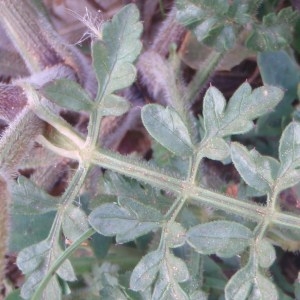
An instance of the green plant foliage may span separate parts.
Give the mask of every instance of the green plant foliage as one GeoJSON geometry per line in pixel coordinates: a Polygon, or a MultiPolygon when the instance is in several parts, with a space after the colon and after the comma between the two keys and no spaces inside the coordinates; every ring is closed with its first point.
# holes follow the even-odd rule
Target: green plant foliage
{"type": "Polygon", "coordinates": [[[177,155],[182,156],[187,156],[191,155],[193,151],[193,147],[190,136],[188,130],[185,125],[176,111],[169,107],[165,108],[158,105],[153,104],[143,107],[142,112],[142,117],[143,123],[146,128],[151,135],[161,144],[170,151],[177,155]]]}
{"type": "Polygon", "coordinates": [[[268,86],[263,87],[252,90],[248,82],[241,85],[230,99],[227,105],[224,96],[214,87],[210,87],[206,93],[204,99],[203,115],[205,132],[206,133],[205,137],[217,136],[222,137],[234,134],[244,133],[252,129],[253,125],[252,120],[268,112],[279,103],[283,96],[283,92],[279,88],[268,86]]]}
{"type": "Polygon", "coordinates": [[[249,6],[246,1],[241,2],[239,1],[232,1],[231,6],[228,1],[221,0],[219,1],[191,1],[181,0],[177,2],[178,13],[177,15],[178,21],[191,28],[199,41],[203,41],[207,45],[216,47],[218,51],[225,51],[233,47],[236,41],[237,35],[237,27],[233,25],[245,25],[250,19],[249,12],[249,6]]]}
{"type": "Polygon", "coordinates": [[[35,214],[43,214],[52,211],[56,211],[59,204],[58,199],[48,194],[32,182],[23,176],[19,176],[17,184],[16,183],[13,189],[12,198],[12,210],[14,214],[22,214],[26,215],[26,214],[30,215],[35,214]]]}
{"type": "Polygon", "coordinates": [[[79,111],[85,111],[90,112],[93,108],[93,103],[88,94],[82,89],[80,85],[71,80],[61,79],[44,86],[42,92],[45,96],[47,98],[53,101],[61,106],[72,110],[79,111]]]}
{"type": "Polygon", "coordinates": [[[135,268],[131,276],[130,281],[130,288],[136,291],[144,290],[150,286],[155,279],[160,268],[160,266],[164,257],[164,253],[161,251],[157,250],[149,253],[141,259],[139,263],[135,268]]]}
{"type": "Polygon", "coordinates": [[[231,154],[232,160],[235,166],[243,178],[246,183],[253,188],[262,192],[265,194],[270,192],[278,173],[279,168],[279,164],[274,158],[260,155],[255,149],[249,151],[243,146],[237,143],[233,143],[231,146],[231,154]]]}
{"type": "Polygon", "coordinates": [[[83,210],[81,208],[74,206],[68,206],[65,211],[65,217],[62,223],[62,229],[65,236],[67,238],[71,241],[75,241],[83,234],[87,231],[89,227],[87,217],[83,210]]]}
{"type": "Polygon", "coordinates": [[[260,117],[257,123],[257,135],[281,136],[283,126],[287,125],[291,120],[291,115],[293,110],[292,103],[297,97],[297,87],[300,77],[299,67],[289,54],[282,50],[280,51],[263,52],[258,54],[258,65],[264,84],[272,85],[280,87],[285,91],[283,100],[278,105],[274,111],[267,114],[267,115],[260,117]]]}
{"type": "Polygon", "coordinates": [[[97,77],[99,85],[97,98],[101,97],[103,98],[113,93],[114,91],[119,90],[128,86],[134,81],[136,75],[134,66],[132,64],[140,52],[141,48],[141,42],[138,40],[142,30],[142,26],[139,20],[139,13],[137,9],[133,4],[125,8],[114,17],[111,22],[105,23],[102,28],[102,42],[95,42],[92,49],[93,55],[93,64],[97,77]]]}
{"type": "MultiPolygon", "coordinates": [[[[41,87],[36,84],[36,73],[11,84],[23,90],[21,111],[4,130],[0,143],[1,155],[0,176],[5,181],[3,194],[11,195],[11,200],[6,199],[2,202],[11,208],[11,227],[10,250],[19,251],[16,264],[25,276],[19,295],[24,299],[127,299],[140,300],[157,299],[204,300],[289,299],[288,293],[299,296],[299,285],[295,282],[295,293],[292,285],[278,279],[278,248],[299,250],[299,216],[281,209],[280,193],[300,182],[300,124],[296,119],[289,123],[295,113],[291,103],[297,96],[297,86],[300,80],[298,64],[284,51],[259,53],[258,64],[265,85],[252,89],[250,82],[243,82],[227,100],[217,87],[210,85],[204,93],[202,105],[196,115],[192,109],[194,100],[225,54],[243,35],[246,46],[256,51],[275,50],[288,46],[292,41],[293,26],[299,15],[290,8],[285,8],[275,13],[266,4],[261,12],[262,23],[256,13],[260,1],[194,0],[178,0],[166,22],[172,18],[172,25],[161,30],[176,30],[175,18],[193,32],[199,41],[215,48],[205,66],[197,71],[192,79],[185,80],[185,69],[173,47],[167,60],[152,44],[147,51],[151,60],[151,50],[168,71],[170,78],[165,78],[149,94],[156,95],[163,91],[167,94],[168,106],[157,105],[155,95],[145,106],[140,99],[143,95],[143,85],[155,84],[157,70],[142,70],[144,54],[138,65],[141,78],[152,77],[131,87],[138,75],[134,64],[142,50],[141,35],[143,29],[138,8],[134,4],[126,5],[105,22],[89,26],[97,31],[91,45],[92,62],[90,66],[81,56],[75,57],[89,71],[81,77],[80,69],[69,56],[69,52],[55,40],[45,56],[57,53],[53,60],[65,65],[75,74],[66,74],[66,78],[77,78],[78,82],[56,76],[47,64],[42,71],[43,78],[52,78],[41,87]],[[146,148],[149,162],[137,157],[136,152],[127,157],[105,147],[106,133],[115,130],[117,137],[123,137],[136,124],[142,126],[146,145],[152,137],[152,148],[146,148]],[[207,171],[212,160],[233,164],[242,181],[229,186],[227,180],[218,185],[218,192],[209,189],[216,182],[221,182],[219,171],[207,171]],[[279,144],[277,157],[262,155],[249,141],[268,132],[275,133],[279,144]],[[250,196],[263,196],[261,204],[251,201],[250,196]],[[246,132],[245,145],[239,142],[246,132]],[[19,175],[16,181],[18,169],[29,178],[19,175]],[[268,129],[262,126],[271,119],[268,129]],[[142,94],[136,98],[135,88],[142,94]],[[238,199],[242,194],[250,199],[238,199]],[[25,148],[32,139],[32,147],[25,148]],[[93,79],[97,80],[97,85],[93,86],[93,79]],[[110,121],[113,127],[106,128],[110,121]]],[[[23,54],[23,45],[10,30],[21,27],[12,22],[6,29],[28,64],[35,59],[36,51],[23,54]]],[[[42,39],[34,39],[33,45],[55,39],[55,34],[45,34],[42,39]]],[[[32,70],[46,58],[42,56],[27,69],[32,70]]],[[[5,119],[5,104],[0,104],[0,117],[5,119]]],[[[171,37],[167,35],[158,42],[160,48],[171,37]]],[[[8,299],[19,299],[18,291],[13,291],[8,299]]],[[[0,2],[0,15],[8,8],[0,2]]],[[[112,149],[123,143],[117,139],[112,149]]],[[[24,27],[36,21],[33,17],[24,27]]],[[[154,69],[156,61],[147,66],[154,69]]],[[[18,8],[9,13],[21,12],[18,8]]]]}
{"type": "Polygon", "coordinates": [[[46,238],[51,228],[53,221],[55,217],[55,212],[50,212],[45,214],[31,215],[32,214],[27,215],[18,213],[14,215],[13,210],[10,219],[10,228],[11,234],[9,240],[9,250],[13,252],[17,252],[21,250],[46,238]]]}
{"type": "Polygon", "coordinates": [[[250,243],[252,236],[252,232],[246,227],[240,224],[232,222],[224,221],[217,221],[195,226],[189,229],[187,233],[187,242],[194,248],[199,252],[203,254],[216,254],[222,257],[229,257],[239,253],[243,251],[250,243]]]}
{"type": "Polygon", "coordinates": [[[264,239],[265,240],[262,240],[258,246],[258,248],[257,253],[258,251],[259,265],[263,268],[269,268],[275,260],[276,259],[276,255],[275,250],[271,243],[264,239]]]}
{"type": "MultiPolygon", "coordinates": [[[[30,299],[34,292],[41,279],[46,273],[48,269],[50,264],[62,253],[62,249],[60,249],[59,245],[54,245],[54,249],[51,242],[45,239],[44,241],[24,249],[19,253],[17,261],[18,266],[22,272],[28,276],[26,281],[22,287],[21,292],[21,296],[25,299],[30,299]]],[[[61,265],[57,271],[57,274],[63,279],[68,281],[72,281],[76,280],[76,276],[72,267],[71,263],[67,260],[61,265]]],[[[60,290],[58,282],[55,275],[50,281],[47,287],[44,291],[43,296],[44,299],[52,299],[53,296],[60,298],[60,290]]]]}
{"type": "Polygon", "coordinates": [[[291,43],[292,39],[293,26],[295,25],[299,14],[290,7],[281,10],[278,14],[270,13],[263,17],[262,23],[255,21],[254,16],[256,12],[256,1],[238,0],[231,1],[221,0],[217,1],[201,0],[176,0],[178,10],[177,17],[178,21],[192,30],[199,42],[202,42],[207,45],[213,47],[218,51],[223,52],[233,48],[238,38],[238,34],[244,29],[251,24],[254,28],[248,35],[245,44],[249,49],[257,51],[269,51],[282,49],[291,43]]]}
{"type": "Polygon", "coordinates": [[[184,299],[188,299],[187,296],[178,283],[186,281],[189,276],[188,271],[184,262],[173,255],[170,252],[161,250],[157,250],[146,255],[139,263],[133,271],[130,281],[130,288],[136,291],[145,290],[155,279],[159,273],[152,296],[153,299],[168,299],[173,298],[184,299]]]}
{"type": "Polygon", "coordinates": [[[244,299],[278,299],[277,291],[275,287],[270,280],[258,272],[249,264],[237,272],[230,280],[225,290],[225,295],[226,299],[231,299],[235,300],[244,299]]]}
{"type": "Polygon", "coordinates": [[[298,168],[299,168],[299,160],[300,154],[299,150],[300,138],[299,134],[300,124],[293,121],[284,131],[280,140],[279,151],[279,158],[281,162],[280,168],[278,172],[278,177],[280,178],[279,185],[281,190],[282,190],[298,183],[300,179],[299,175],[300,175],[298,168]]]}
{"type": "Polygon", "coordinates": [[[93,210],[89,217],[89,221],[92,227],[98,232],[107,236],[112,236],[116,235],[117,242],[122,243],[133,240],[138,237],[158,228],[161,221],[162,221],[163,217],[159,211],[129,198],[119,198],[118,203],[120,205],[112,204],[105,204],[93,210]]]}
{"type": "Polygon", "coordinates": [[[263,17],[263,23],[255,25],[253,32],[249,35],[245,45],[250,49],[261,52],[266,51],[278,50],[283,48],[290,44],[292,40],[292,35],[291,28],[296,22],[299,14],[295,11],[293,11],[291,7],[283,9],[276,15],[275,13],[271,13],[263,17]]]}

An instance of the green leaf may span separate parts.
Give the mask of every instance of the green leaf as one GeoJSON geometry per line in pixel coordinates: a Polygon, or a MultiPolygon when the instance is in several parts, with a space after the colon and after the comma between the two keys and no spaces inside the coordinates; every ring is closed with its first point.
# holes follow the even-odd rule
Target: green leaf
{"type": "Polygon", "coordinates": [[[187,300],[188,298],[187,294],[183,290],[178,283],[186,281],[189,279],[189,273],[186,265],[183,260],[176,257],[171,253],[167,250],[165,257],[161,266],[159,276],[154,288],[152,299],[158,300],[163,299],[167,300],[168,299],[178,299],[187,300]]]}
{"type": "Polygon", "coordinates": [[[199,41],[204,43],[209,46],[215,47],[217,51],[223,52],[233,47],[235,44],[237,36],[237,32],[242,25],[246,24],[249,20],[248,10],[249,10],[248,4],[237,1],[231,1],[230,5],[229,2],[224,0],[212,1],[201,1],[180,0],[176,1],[177,9],[177,14],[176,16],[178,21],[185,26],[191,29],[199,41]]]}
{"type": "Polygon", "coordinates": [[[294,169],[299,168],[300,164],[300,124],[296,122],[292,122],[289,126],[287,126],[282,135],[280,140],[279,151],[279,157],[281,164],[280,173],[284,172],[289,169],[294,169]]]}
{"type": "Polygon", "coordinates": [[[167,197],[157,190],[149,185],[142,184],[136,180],[127,178],[116,173],[108,171],[106,171],[104,178],[104,184],[103,189],[105,194],[118,197],[119,198],[130,198],[144,204],[144,205],[149,206],[155,207],[158,209],[167,210],[170,206],[172,204],[172,200],[167,197]]]}
{"type": "Polygon", "coordinates": [[[187,241],[190,246],[194,248],[198,252],[204,254],[216,254],[222,257],[230,257],[243,251],[250,243],[253,236],[252,232],[246,227],[240,224],[234,222],[224,221],[217,221],[204,224],[200,224],[191,228],[187,232],[187,241]]]}
{"type": "Polygon", "coordinates": [[[116,95],[111,94],[104,97],[101,107],[101,115],[106,116],[112,115],[115,116],[119,116],[125,113],[129,110],[130,106],[129,102],[124,98],[116,95]]]}
{"type": "Polygon", "coordinates": [[[120,288],[109,286],[107,286],[100,290],[100,299],[110,300],[114,300],[116,299],[120,300],[124,300],[128,299],[122,292],[120,288]]]}
{"type": "Polygon", "coordinates": [[[156,283],[152,297],[153,300],[165,300],[172,299],[187,300],[189,299],[187,295],[180,286],[177,282],[172,282],[166,273],[168,271],[166,270],[160,274],[156,283]]]}
{"type": "Polygon", "coordinates": [[[185,233],[186,233],[186,229],[179,223],[175,222],[171,222],[173,223],[168,223],[166,228],[165,231],[165,241],[168,247],[172,248],[176,248],[182,246],[185,242],[186,238],[185,233]]]}
{"type": "Polygon", "coordinates": [[[41,91],[44,96],[48,99],[65,108],[76,111],[84,111],[91,112],[94,106],[94,103],[86,92],[80,85],[73,81],[65,79],[60,79],[49,83],[44,86],[41,91]]]}
{"type": "Polygon", "coordinates": [[[222,119],[224,112],[226,104],[226,101],[222,93],[216,88],[212,86],[206,91],[203,104],[203,112],[204,126],[206,134],[206,135],[211,136],[216,135],[216,134],[219,130],[222,123],[222,119]]]}
{"type": "Polygon", "coordinates": [[[205,133],[205,138],[208,139],[215,136],[222,137],[228,136],[234,134],[244,133],[252,129],[253,125],[252,121],[259,116],[272,110],[279,102],[283,96],[282,90],[276,87],[268,86],[264,86],[251,91],[250,85],[246,82],[240,86],[230,99],[225,110],[226,103],[225,99],[221,92],[214,87],[210,87],[205,94],[203,106],[203,114],[205,133]]]}
{"type": "Polygon", "coordinates": [[[275,110],[267,115],[260,117],[257,123],[257,134],[265,136],[266,134],[271,135],[280,135],[282,131],[282,127],[290,121],[290,116],[294,110],[292,103],[297,97],[297,85],[300,80],[300,72],[299,67],[295,60],[285,51],[277,51],[273,52],[263,52],[258,54],[257,62],[264,84],[265,84],[281,87],[285,92],[283,100],[278,105],[275,110]]]}
{"type": "MultiPolygon", "coordinates": [[[[21,292],[21,296],[26,299],[29,299],[35,291],[37,287],[48,271],[53,262],[63,253],[59,245],[55,244],[47,239],[37,244],[28,247],[22,250],[19,254],[17,258],[17,264],[19,268],[24,274],[28,275],[25,282],[22,287],[21,292]]],[[[56,273],[63,279],[69,281],[76,281],[76,276],[72,267],[68,259],[61,264],[56,273]]],[[[61,290],[59,286],[55,282],[56,278],[54,276],[44,291],[44,295],[48,289],[50,295],[53,293],[57,295],[61,295],[61,290]]]]}
{"type": "Polygon", "coordinates": [[[130,288],[135,291],[143,291],[151,285],[155,279],[159,270],[164,257],[164,253],[161,251],[157,250],[149,253],[141,259],[137,266],[134,269],[131,276],[130,281],[130,288]]]}
{"type": "Polygon", "coordinates": [[[196,291],[191,294],[189,299],[192,300],[208,300],[208,296],[205,292],[197,290],[198,291],[196,291]]]}
{"type": "Polygon", "coordinates": [[[274,248],[272,244],[265,239],[261,239],[263,240],[259,241],[256,250],[257,248],[257,253],[259,261],[259,265],[263,268],[268,268],[272,265],[276,258],[276,253],[274,248]]]}
{"type": "Polygon", "coordinates": [[[19,254],[16,262],[20,270],[25,274],[27,274],[32,272],[42,263],[44,259],[44,255],[51,247],[51,246],[47,240],[44,240],[44,241],[24,249],[19,254]]]}
{"type": "Polygon", "coordinates": [[[157,166],[171,172],[172,173],[176,173],[182,175],[182,177],[186,177],[188,172],[188,158],[184,159],[181,157],[175,155],[160,144],[158,142],[154,141],[153,140],[152,147],[152,156],[153,160],[157,166]]]}
{"type": "Polygon", "coordinates": [[[213,28],[210,32],[210,36],[209,34],[204,40],[205,44],[211,47],[215,47],[217,51],[221,52],[230,50],[234,47],[237,38],[236,33],[234,26],[221,24],[222,25],[214,26],[213,28]]]}
{"type": "Polygon", "coordinates": [[[73,242],[77,240],[81,235],[87,231],[89,227],[87,217],[84,211],[80,208],[73,205],[71,205],[66,208],[64,215],[64,218],[62,222],[62,226],[63,232],[66,237],[73,242]]]}
{"type": "Polygon", "coordinates": [[[271,13],[263,17],[263,24],[255,24],[254,28],[249,36],[246,41],[246,46],[251,49],[257,51],[266,51],[279,50],[287,46],[291,42],[293,37],[292,33],[293,25],[296,21],[298,17],[297,11],[293,11],[291,7],[289,7],[281,10],[278,15],[271,13]]]}
{"type": "Polygon", "coordinates": [[[166,266],[165,270],[168,270],[169,274],[171,272],[174,281],[175,280],[177,282],[184,282],[188,280],[189,278],[189,274],[188,269],[185,263],[182,259],[179,258],[174,256],[171,252],[167,252],[164,263],[165,268],[166,266]]]}
{"type": "Polygon", "coordinates": [[[202,256],[201,258],[203,261],[203,268],[205,271],[205,275],[207,279],[209,278],[208,283],[207,281],[205,285],[209,288],[213,288],[211,289],[223,291],[228,280],[226,276],[224,274],[222,269],[220,265],[215,262],[210,256],[202,256]]]}
{"type": "Polygon", "coordinates": [[[292,122],[289,126],[287,126],[282,134],[280,141],[279,148],[279,157],[281,164],[278,175],[278,186],[277,184],[278,189],[282,190],[289,187],[294,185],[300,181],[300,172],[299,168],[300,164],[300,124],[296,122],[292,122]]]}
{"type": "Polygon", "coordinates": [[[103,24],[102,31],[103,38],[101,42],[95,42],[92,46],[92,50],[93,64],[99,84],[97,98],[100,101],[103,97],[128,86],[134,81],[137,72],[132,64],[134,62],[141,50],[142,45],[139,39],[142,29],[142,25],[139,21],[139,12],[136,6],[132,4],[124,7],[121,11],[116,14],[110,22],[103,24]]]}
{"type": "MultiPolygon", "coordinates": [[[[36,280],[42,275],[37,272],[33,272],[27,279],[23,285],[21,291],[21,297],[24,299],[30,299],[32,295],[35,291],[37,287],[40,282],[40,280],[36,280]]],[[[53,276],[46,287],[43,292],[42,299],[45,300],[58,299],[58,300],[62,299],[62,295],[60,286],[56,277],[57,276],[53,276]]]]}
{"type": "Polygon", "coordinates": [[[278,296],[276,288],[272,282],[268,279],[253,269],[252,265],[248,264],[243,268],[236,273],[229,281],[225,289],[225,298],[229,300],[237,300],[250,299],[254,300],[271,299],[277,300],[278,296]]]}
{"type": "Polygon", "coordinates": [[[43,214],[52,211],[56,211],[58,207],[59,201],[58,203],[58,198],[53,197],[36,185],[30,180],[23,176],[19,176],[17,183],[13,184],[12,191],[12,210],[14,214],[24,214],[22,215],[29,214],[27,215],[34,214],[43,214]]]}
{"type": "Polygon", "coordinates": [[[54,211],[46,214],[40,215],[28,215],[14,214],[10,215],[10,224],[9,231],[10,229],[9,240],[9,250],[13,252],[17,252],[46,238],[51,228],[55,215],[54,211]]]}
{"type": "Polygon", "coordinates": [[[165,108],[159,105],[155,104],[150,104],[143,107],[141,113],[143,123],[150,135],[162,145],[170,151],[179,156],[188,156],[192,155],[193,151],[193,147],[189,133],[187,128],[180,117],[178,113],[170,107],[165,108]]]}
{"type": "Polygon", "coordinates": [[[274,158],[260,155],[255,149],[248,151],[245,147],[238,143],[231,143],[231,154],[232,160],[236,168],[246,183],[253,188],[262,192],[267,193],[271,190],[277,177],[279,167],[279,163],[274,158]]]}
{"type": "Polygon", "coordinates": [[[112,236],[116,235],[116,239],[118,243],[124,243],[130,241],[151,231],[158,229],[163,218],[160,212],[153,208],[128,198],[119,198],[119,205],[113,204],[104,204],[92,211],[89,217],[89,221],[92,227],[98,232],[106,236],[112,236]]]}
{"type": "Polygon", "coordinates": [[[229,146],[223,138],[215,137],[213,137],[209,139],[204,148],[201,148],[201,152],[203,156],[213,160],[217,160],[221,161],[226,159],[230,154],[230,150],[229,146]]]}

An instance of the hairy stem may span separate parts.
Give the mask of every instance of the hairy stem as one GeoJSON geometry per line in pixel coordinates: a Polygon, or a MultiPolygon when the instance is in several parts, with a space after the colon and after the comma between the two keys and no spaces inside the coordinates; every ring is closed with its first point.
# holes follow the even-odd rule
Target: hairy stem
{"type": "Polygon", "coordinates": [[[44,17],[36,11],[29,1],[11,0],[0,0],[0,19],[8,35],[22,57],[31,73],[34,73],[42,70],[46,67],[52,66],[60,63],[64,63],[72,67],[76,74],[80,74],[82,84],[85,80],[87,75],[85,63],[83,61],[83,57],[73,47],[69,47],[63,43],[61,39],[44,17]]]}

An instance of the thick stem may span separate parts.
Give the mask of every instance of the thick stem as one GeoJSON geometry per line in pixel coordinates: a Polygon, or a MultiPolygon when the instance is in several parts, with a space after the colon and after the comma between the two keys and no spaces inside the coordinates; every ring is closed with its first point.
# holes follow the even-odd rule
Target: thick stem
{"type": "Polygon", "coordinates": [[[31,73],[33,73],[41,70],[46,66],[57,64],[63,61],[62,57],[56,52],[54,48],[49,42],[49,35],[48,31],[53,32],[50,27],[45,21],[42,25],[41,16],[39,16],[34,9],[28,2],[16,0],[0,0],[0,11],[1,21],[13,43],[24,60],[31,73]]]}
{"type": "Polygon", "coordinates": [[[19,114],[26,104],[27,100],[23,93],[22,89],[20,87],[11,85],[1,84],[0,85],[0,92],[1,96],[0,107],[0,118],[4,120],[8,123],[12,121],[19,114]]]}
{"type": "MultiPolygon", "coordinates": [[[[217,192],[211,191],[193,184],[188,181],[165,174],[160,170],[153,168],[149,165],[135,160],[126,159],[126,162],[122,156],[102,149],[101,152],[94,152],[91,161],[97,165],[104,167],[125,175],[147,183],[159,188],[170,191],[194,201],[200,205],[207,206],[243,217],[247,219],[259,222],[265,218],[269,213],[269,208],[244,200],[240,200],[223,195],[217,192]]],[[[282,226],[296,229],[300,229],[300,221],[297,217],[284,213],[274,212],[269,224],[282,226]]]]}
{"type": "Polygon", "coordinates": [[[28,1],[12,0],[0,0],[0,19],[8,35],[20,54],[23,58],[30,72],[33,73],[40,71],[47,67],[55,65],[59,63],[64,63],[72,67],[82,83],[86,82],[88,64],[84,62],[84,58],[80,54],[74,47],[70,47],[63,43],[58,35],[44,17],[36,11],[28,1]]]}
{"type": "Polygon", "coordinates": [[[36,137],[42,133],[45,127],[43,122],[32,112],[27,105],[23,110],[15,119],[5,131],[0,141],[0,171],[4,176],[8,176],[15,173],[17,170],[20,162],[23,158],[28,152],[31,148],[34,142],[36,137]]]}

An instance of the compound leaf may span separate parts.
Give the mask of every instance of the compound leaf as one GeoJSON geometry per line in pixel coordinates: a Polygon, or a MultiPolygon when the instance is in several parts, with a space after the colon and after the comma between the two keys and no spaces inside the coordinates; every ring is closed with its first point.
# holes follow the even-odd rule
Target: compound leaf
{"type": "Polygon", "coordinates": [[[170,151],[179,156],[190,156],[193,152],[193,147],[189,133],[187,128],[177,112],[170,107],[165,108],[162,106],[155,104],[150,104],[142,107],[142,119],[143,123],[150,135],[162,145],[170,151]]]}
{"type": "Polygon", "coordinates": [[[230,257],[243,251],[250,243],[253,235],[251,231],[246,227],[238,223],[226,221],[216,221],[203,224],[200,224],[189,229],[186,234],[188,244],[194,248],[198,252],[202,254],[216,254],[222,257],[230,257]]]}

